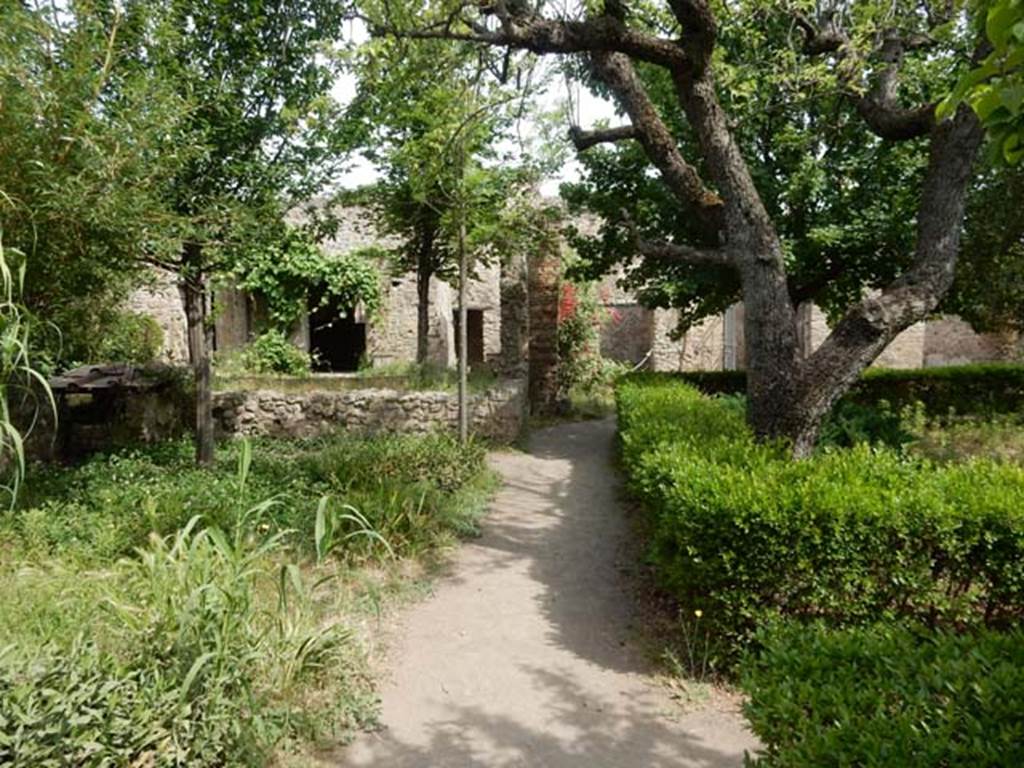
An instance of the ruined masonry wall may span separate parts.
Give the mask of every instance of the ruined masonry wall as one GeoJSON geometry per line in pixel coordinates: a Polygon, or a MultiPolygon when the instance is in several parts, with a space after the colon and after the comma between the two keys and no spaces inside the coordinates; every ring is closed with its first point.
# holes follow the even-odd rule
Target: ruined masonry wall
{"type": "Polygon", "coordinates": [[[160,327],[163,333],[162,348],[160,357],[163,362],[178,364],[188,362],[187,333],[187,325],[179,290],[173,273],[162,270],[153,270],[152,281],[149,285],[139,288],[129,298],[125,309],[152,317],[160,327]]]}
{"type": "MultiPolygon", "coordinates": [[[[457,397],[454,393],[384,389],[368,389],[337,392],[321,391],[293,394],[268,390],[215,392],[214,417],[220,436],[261,436],[295,438],[315,437],[340,430],[358,433],[400,433],[421,434],[439,430],[454,431],[457,427],[457,397]]],[[[513,443],[523,430],[526,416],[526,385],[522,380],[505,381],[483,393],[470,394],[470,431],[476,436],[502,443],[513,443]]]]}

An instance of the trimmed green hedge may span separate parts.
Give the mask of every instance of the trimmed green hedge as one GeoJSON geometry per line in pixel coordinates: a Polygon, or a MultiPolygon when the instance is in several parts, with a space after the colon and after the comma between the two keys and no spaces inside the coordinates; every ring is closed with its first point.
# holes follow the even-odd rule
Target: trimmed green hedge
{"type": "Polygon", "coordinates": [[[1001,768],[1024,765],[1024,635],[1019,631],[1003,633],[984,631],[967,637],[882,626],[843,630],[790,625],[760,635],[762,652],[744,663],[743,686],[751,696],[744,712],[767,749],[753,764],[762,768],[824,768],[846,766],[866,768],[1001,768]]]}
{"type": "Polygon", "coordinates": [[[1024,468],[984,461],[942,466],[871,447],[826,451],[806,461],[792,462],[781,447],[756,443],[744,422],[741,400],[712,399],[677,381],[645,379],[624,382],[618,392],[622,455],[631,491],[641,500],[651,519],[652,560],[659,577],[687,611],[701,610],[722,644],[719,651],[727,662],[748,643],[757,628],[781,617],[803,621],[824,620],[833,626],[856,625],[887,619],[909,619],[937,627],[1006,626],[1024,618],[1024,468]]]}
{"type": "MultiPolygon", "coordinates": [[[[986,416],[1024,411],[1024,365],[999,363],[903,370],[899,369],[869,369],[846,397],[846,401],[872,406],[884,400],[896,409],[921,402],[929,415],[941,417],[953,412],[962,415],[986,416]]],[[[656,374],[668,378],[679,378],[708,394],[740,394],[746,392],[746,374],[742,371],[697,371],[677,374],[656,374]]]]}

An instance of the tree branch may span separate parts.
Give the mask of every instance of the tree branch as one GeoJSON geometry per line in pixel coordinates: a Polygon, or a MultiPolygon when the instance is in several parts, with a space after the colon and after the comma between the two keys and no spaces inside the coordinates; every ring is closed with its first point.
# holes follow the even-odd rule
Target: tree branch
{"type": "Polygon", "coordinates": [[[578,151],[582,152],[600,143],[610,143],[638,138],[637,131],[631,124],[612,128],[586,131],[576,126],[571,127],[569,131],[569,137],[578,151]]]}
{"type": "Polygon", "coordinates": [[[696,169],[687,163],[679,151],[677,142],[665,124],[647,93],[628,57],[622,54],[595,52],[589,58],[592,73],[611,89],[620,105],[629,117],[635,136],[677,199],[696,214],[704,230],[710,235],[716,236],[722,225],[722,200],[717,194],[707,188],[696,169]]]}
{"type": "Polygon", "coordinates": [[[620,214],[623,222],[630,234],[632,244],[638,253],[646,258],[662,262],[735,267],[735,263],[730,254],[724,249],[712,249],[700,248],[663,241],[654,241],[644,238],[628,212],[624,210],[620,214]]]}
{"type": "Polygon", "coordinates": [[[934,310],[954,279],[967,193],[975,156],[982,142],[984,132],[975,114],[969,107],[962,106],[955,117],[936,126],[931,143],[929,165],[918,210],[917,238],[913,266],[878,295],[870,296],[851,308],[822,345],[806,362],[802,374],[801,386],[808,392],[838,392],[841,384],[848,384],[902,331],[934,310]]]}
{"type": "Polygon", "coordinates": [[[687,66],[689,60],[686,52],[677,42],[649,35],[630,28],[620,19],[610,15],[595,16],[584,20],[556,20],[533,15],[514,15],[509,12],[503,2],[482,10],[486,14],[498,18],[501,27],[492,31],[483,25],[468,23],[465,29],[457,29],[451,21],[438,26],[407,30],[403,30],[362,17],[373,34],[387,34],[414,39],[441,39],[477,42],[498,46],[507,46],[537,53],[567,54],[599,51],[623,53],[632,58],[667,67],[687,66]]]}
{"type": "MultiPolygon", "coordinates": [[[[856,89],[849,76],[839,75],[846,94],[852,101],[858,113],[872,132],[885,140],[903,141],[930,134],[936,123],[934,102],[911,108],[901,107],[898,102],[899,73],[905,52],[931,46],[934,42],[926,35],[915,34],[899,35],[892,32],[886,35],[877,52],[884,65],[878,74],[870,92],[865,95],[856,89]]],[[[849,37],[831,18],[827,18],[824,25],[818,27],[802,14],[796,14],[795,21],[805,35],[804,52],[811,55],[835,54],[840,60],[852,57],[849,37]]]]}
{"type": "Polygon", "coordinates": [[[708,66],[717,38],[717,26],[714,15],[707,0],[668,0],[669,7],[682,28],[682,38],[691,62],[694,77],[699,77],[708,66]]]}

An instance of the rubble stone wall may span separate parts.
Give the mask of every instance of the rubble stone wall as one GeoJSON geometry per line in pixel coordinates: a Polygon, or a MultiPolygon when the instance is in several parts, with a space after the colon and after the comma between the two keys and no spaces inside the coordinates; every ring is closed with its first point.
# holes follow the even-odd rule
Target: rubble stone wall
{"type": "MultiPolygon", "coordinates": [[[[214,397],[214,416],[220,436],[261,436],[295,438],[307,438],[343,431],[365,434],[383,432],[420,434],[440,430],[457,430],[457,394],[446,392],[376,389],[290,393],[262,390],[217,392],[214,397]]],[[[484,392],[471,394],[469,400],[471,434],[501,443],[513,443],[523,430],[526,413],[526,386],[523,380],[509,380],[500,383],[484,392]]]]}

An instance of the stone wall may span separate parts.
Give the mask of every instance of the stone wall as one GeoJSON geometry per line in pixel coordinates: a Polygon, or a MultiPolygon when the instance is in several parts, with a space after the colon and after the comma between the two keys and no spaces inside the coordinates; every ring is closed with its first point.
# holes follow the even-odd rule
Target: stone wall
{"type": "MultiPolygon", "coordinates": [[[[872,364],[877,368],[916,368],[986,362],[1017,360],[1022,356],[1019,340],[1011,335],[979,334],[963,321],[953,316],[941,316],[912,326],[897,336],[872,364]]],[[[671,333],[675,327],[677,312],[669,310],[655,310],[652,318],[653,334],[651,367],[655,370],[722,370],[734,357],[736,366],[743,369],[746,359],[742,303],[733,308],[733,323],[728,323],[726,314],[707,318],[687,331],[680,340],[671,339],[671,333]]],[[[809,355],[826,339],[830,331],[824,312],[814,305],[802,305],[798,311],[798,336],[802,354],[809,355]]]]}
{"type": "Polygon", "coordinates": [[[187,326],[182,301],[174,273],[154,268],[149,284],[138,289],[129,297],[126,308],[131,311],[150,316],[157,322],[163,333],[162,347],[160,355],[161,361],[174,364],[188,363],[187,326]]]}
{"type": "Polygon", "coordinates": [[[954,316],[945,316],[927,323],[923,354],[925,367],[952,365],[1020,359],[1017,335],[1011,332],[1000,334],[991,333],[981,334],[974,331],[969,324],[954,316]]]}
{"type": "Polygon", "coordinates": [[[500,302],[500,356],[496,368],[502,375],[518,379],[525,379],[528,374],[529,348],[528,279],[528,261],[525,254],[512,254],[502,266],[499,280],[500,302]]]}
{"type": "Polygon", "coordinates": [[[607,317],[600,328],[600,349],[602,356],[615,361],[636,365],[643,361],[651,349],[653,325],[652,312],[648,309],[635,304],[604,304],[607,317]]]}
{"type": "MultiPolygon", "coordinates": [[[[314,437],[340,431],[359,433],[425,433],[438,430],[457,430],[457,395],[448,392],[406,391],[391,389],[360,390],[287,393],[270,390],[235,391],[215,393],[214,416],[220,436],[314,437]]],[[[509,379],[481,393],[470,394],[470,432],[479,437],[502,443],[515,442],[524,427],[527,407],[525,381],[509,379]]]]}

